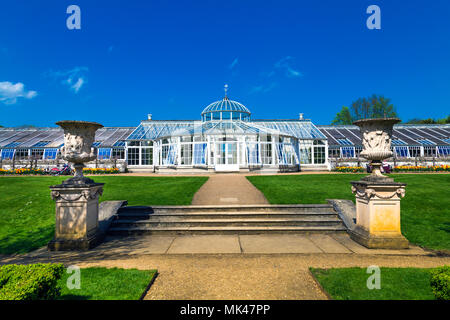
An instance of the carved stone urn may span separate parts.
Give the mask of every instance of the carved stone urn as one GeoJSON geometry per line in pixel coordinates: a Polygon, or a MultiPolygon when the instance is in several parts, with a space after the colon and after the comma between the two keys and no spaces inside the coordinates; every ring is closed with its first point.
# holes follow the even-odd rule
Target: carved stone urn
{"type": "Polygon", "coordinates": [[[378,119],[369,119],[359,120],[353,123],[360,127],[361,134],[362,138],[363,150],[360,155],[370,161],[373,168],[372,174],[363,178],[359,181],[352,181],[352,191],[355,195],[356,199],[356,224],[349,232],[352,239],[361,244],[369,248],[400,249],[408,248],[408,240],[401,234],[400,217],[400,201],[405,195],[405,188],[406,184],[396,182],[391,178],[382,175],[380,169],[383,160],[392,156],[392,151],[390,150],[393,125],[401,121],[396,118],[382,118],[378,119]]]}
{"type": "Polygon", "coordinates": [[[353,122],[360,128],[362,137],[363,151],[359,154],[370,162],[373,168],[371,176],[369,179],[386,178],[381,172],[382,160],[392,157],[393,153],[391,150],[391,140],[393,128],[393,125],[400,122],[400,119],[396,118],[377,118],[375,119],[364,119],[353,122]]]}
{"type": "Polygon", "coordinates": [[[63,184],[75,184],[79,185],[84,184],[94,184],[93,180],[83,176],[84,163],[95,160],[97,156],[97,148],[93,147],[92,145],[95,139],[95,134],[96,130],[103,127],[103,125],[94,122],[80,121],[60,121],[55,123],[64,129],[64,146],[60,149],[63,159],[74,164],[75,176],[63,182],[63,184]]]}
{"type": "Polygon", "coordinates": [[[97,129],[103,127],[102,125],[94,122],[76,121],[61,121],[56,123],[64,129],[64,145],[61,149],[61,153],[64,159],[72,163],[75,169],[75,173],[74,177],[62,182],[62,184],[50,186],[52,199],[55,201],[55,238],[48,243],[48,249],[52,251],[67,250],[87,250],[95,246],[100,243],[104,236],[104,232],[99,229],[98,214],[99,216],[99,198],[103,192],[103,183],[95,183],[93,180],[83,176],[83,171],[84,163],[95,159],[97,155],[96,148],[92,147],[95,137],[95,133],[97,129]]]}

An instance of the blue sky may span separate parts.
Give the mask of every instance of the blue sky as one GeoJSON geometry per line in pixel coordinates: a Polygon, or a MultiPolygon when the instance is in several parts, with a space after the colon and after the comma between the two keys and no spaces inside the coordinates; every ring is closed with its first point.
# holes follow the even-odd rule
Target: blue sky
{"type": "Polygon", "coordinates": [[[443,117],[450,113],[450,0],[396,1],[362,0],[348,1],[246,1],[148,1],[16,0],[3,2],[0,6],[0,124],[6,126],[29,124],[40,126],[54,126],[54,122],[64,119],[89,120],[99,122],[106,126],[135,126],[151,112],[155,119],[200,119],[200,113],[206,105],[223,97],[223,85],[229,84],[229,97],[246,105],[251,110],[253,119],[276,119],[297,118],[300,112],[318,124],[329,124],[340,109],[358,98],[376,93],[391,98],[401,118],[405,120],[415,117],[443,117]],[[369,30],[366,26],[366,8],[373,3],[381,8],[381,30],[369,30]],[[67,30],[67,6],[75,4],[81,8],[81,30],[67,30]]]}

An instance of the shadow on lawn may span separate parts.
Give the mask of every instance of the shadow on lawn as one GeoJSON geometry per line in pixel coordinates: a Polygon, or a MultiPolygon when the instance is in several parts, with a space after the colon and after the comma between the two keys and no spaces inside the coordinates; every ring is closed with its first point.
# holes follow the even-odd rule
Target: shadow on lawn
{"type": "Polygon", "coordinates": [[[441,224],[444,227],[439,227],[439,229],[445,231],[445,232],[450,233],[450,222],[445,222],[441,224]]]}
{"type": "Polygon", "coordinates": [[[15,234],[0,238],[0,254],[6,254],[4,255],[26,253],[40,248],[44,246],[53,238],[54,234],[54,226],[50,227],[43,227],[35,229],[30,232],[23,231],[15,234]]]}

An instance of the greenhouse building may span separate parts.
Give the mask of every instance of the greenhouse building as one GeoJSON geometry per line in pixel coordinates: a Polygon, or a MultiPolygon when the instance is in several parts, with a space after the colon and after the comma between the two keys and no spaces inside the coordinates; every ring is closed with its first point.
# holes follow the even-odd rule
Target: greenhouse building
{"type": "MultiPolygon", "coordinates": [[[[225,91],[224,98],[210,104],[204,108],[198,120],[154,120],[151,115],[136,127],[105,127],[97,131],[94,145],[97,149],[97,159],[85,166],[92,167],[117,167],[134,171],[169,172],[244,172],[248,171],[275,172],[314,170],[328,170],[339,165],[361,165],[360,153],[362,149],[362,145],[358,127],[350,125],[346,126],[317,126],[300,114],[297,119],[275,120],[253,120],[249,109],[241,103],[229,99],[225,91]]],[[[64,141],[62,128],[0,128],[0,169],[7,169],[23,167],[47,168],[64,163],[59,150],[64,141]]],[[[447,164],[450,158],[450,125],[400,125],[394,126],[392,145],[393,158],[388,160],[398,164],[447,164]]]]}
{"type": "Polygon", "coordinates": [[[300,165],[304,168],[327,169],[327,139],[310,120],[303,119],[301,115],[298,120],[252,120],[250,110],[241,103],[231,100],[226,95],[223,99],[209,104],[201,114],[201,120],[195,121],[161,121],[149,119],[142,122],[126,139],[127,160],[128,168],[132,169],[156,167],[160,170],[187,170],[191,171],[202,170],[221,172],[232,172],[254,170],[279,171],[298,171],[300,165]]]}

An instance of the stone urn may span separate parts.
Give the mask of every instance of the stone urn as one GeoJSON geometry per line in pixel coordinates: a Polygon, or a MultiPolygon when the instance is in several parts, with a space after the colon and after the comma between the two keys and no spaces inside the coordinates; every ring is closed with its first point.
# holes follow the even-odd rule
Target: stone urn
{"type": "Polygon", "coordinates": [[[405,188],[406,184],[396,182],[391,178],[382,175],[380,170],[383,160],[392,156],[391,145],[391,140],[394,123],[395,124],[401,121],[396,118],[380,118],[378,119],[365,119],[354,122],[354,124],[360,127],[362,138],[363,150],[360,155],[370,161],[373,169],[372,174],[363,178],[359,181],[351,181],[352,191],[355,195],[356,201],[356,224],[349,231],[351,238],[357,242],[369,248],[388,249],[405,249],[409,247],[408,240],[401,234],[400,201],[405,195],[405,188]]]}
{"type": "Polygon", "coordinates": [[[48,249],[52,251],[67,250],[87,250],[95,246],[103,240],[104,234],[99,227],[99,198],[103,192],[103,183],[96,183],[92,180],[83,176],[83,171],[84,163],[95,159],[97,155],[96,148],[92,147],[95,137],[95,133],[97,129],[103,127],[102,125],[94,122],[76,121],[62,121],[55,123],[64,129],[64,145],[61,149],[62,158],[74,164],[75,172],[74,177],[69,179],[58,185],[50,186],[52,199],[55,201],[55,236],[48,244],[48,249]]]}
{"type": "Polygon", "coordinates": [[[60,121],[55,123],[64,129],[64,146],[60,149],[63,159],[74,164],[73,165],[75,170],[75,176],[63,182],[63,184],[81,185],[90,184],[94,184],[93,180],[83,176],[84,163],[95,160],[97,156],[97,148],[92,146],[94,142],[96,130],[103,127],[103,125],[94,122],[80,121],[60,121]]]}
{"type": "Polygon", "coordinates": [[[391,140],[393,128],[393,125],[400,122],[400,119],[396,118],[376,118],[374,119],[364,119],[356,121],[352,124],[359,126],[362,137],[363,151],[359,154],[369,161],[373,168],[371,176],[367,179],[389,179],[381,173],[382,160],[392,157],[393,153],[391,150],[391,140]]]}

